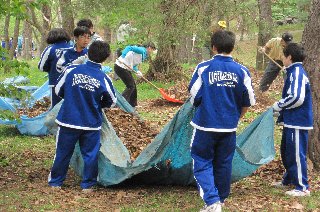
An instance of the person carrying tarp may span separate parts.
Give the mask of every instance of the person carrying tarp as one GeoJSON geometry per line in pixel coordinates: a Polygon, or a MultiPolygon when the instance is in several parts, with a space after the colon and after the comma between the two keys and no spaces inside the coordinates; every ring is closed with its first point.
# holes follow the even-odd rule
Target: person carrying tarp
{"type": "Polygon", "coordinates": [[[115,73],[119,76],[126,86],[126,89],[122,92],[123,97],[127,100],[132,107],[137,106],[137,90],[135,81],[130,70],[133,69],[138,77],[143,76],[141,71],[138,70],[138,65],[143,62],[147,60],[150,55],[156,48],[153,42],[149,42],[141,46],[127,46],[122,52],[121,56],[117,59],[115,63],[114,68],[115,73]]]}
{"type": "Polygon", "coordinates": [[[56,95],[54,91],[54,88],[56,84],[58,78],[61,73],[57,71],[57,67],[56,67],[58,59],[59,59],[62,53],[62,49],[65,49],[70,47],[68,43],[70,41],[70,37],[66,31],[64,29],[60,28],[53,28],[48,34],[46,41],[49,45],[49,46],[45,48],[41,55],[40,61],[39,61],[38,65],[38,69],[45,72],[48,72],[49,84],[49,85],[51,92],[51,108],[52,108],[58,103],[61,101],[61,98],[56,95]]]}
{"type": "MultiPolygon", "coordinates": [[[[103,40],[100,35],[97,34],[94,30],[93,24],[91,20],[92,19],[82,19],[77,22],[77,27],[85,27],[89,28],[90,32],[91,39],[90,40],[89,45],[88,43],[87,48],[89,48],[91,44],[95,41],[103,41],[103,40]]],[[[72,64],[82,64],[86,62],[87,60],[87,55],[83,55],[85,56],[82,56],[73,61],[72,64]]]]}
{"type": "Polygon", "coordinates": [[[231,179],[232,161],[236,145],[236,131],[239,119],[244,115],[249,107],[255,104],[255,99],[250,76],[249,70],[245,67],[233,60],[231,54],[235,44],[235,34],[229,31],[223,30],[219,30],[212,35],[211,40],[211,46],[216,54],[212,59],[198,64],[194,72],[188,89],[191,95],[190,101],[196,108],[195,114],[191,122],[194,130],[191,142],[191,156],[193,160],[193,171],[200,194],[205,203],[205,207],[202,211],[221,211],[222,204],[229,195],[231,183],[231,179]]]}
{"type": "MultiPolygon", "coordinates": [[[[93,42],[96,41],[103,41],[103,40],[100,35],[97,34],[94,30],[93,24],[91,20],[89,19],[82,19],[77,22],[77,27],[85,27],[89,28],[91,37],[89,44],[85,47],[88,49],[93,42]]],[[[88,56],[86,55],[85,55],[78,57],[76,60],[72,61],[72,64],[84,64],[88,60],[88,56]]],[[[108,66],[102,66],[102,71],[107,74],[108,72],[109,74],[112,70],[113,69],[108,66]]]]}
{"type": "Polygon", "coordinates": [[[60,78],[55,89],[56,94],[65,99],[56,118],[56,123],[59,125],[57,135],[56,154],[52,168],[48,178],[48,182],[51,187],[60,189],[66,177],[69,165],[76,143],[79,141],[80,150],[84,161],[84,167],[81,185],[83,192],[91,192],[93,186],[97,184],[98,168],[98,155],[100,148],[100,133],[102,121],[102,109],[113,107],[116,103],[117,99],[115,93],[115,91],[110,78],[101,71],[101,63],[109,57],[110,53],[110,46],[106,42],[100,41],[96,41],[89,47],[88,55],[89,60],[85,64],[68,66],[60,78]]]}
{"type": "Polygon", "coordinates": [[[292,196],[310,196],[307,172],[307,156],[308,133],[313,127],[312,96],[310,83],[307,74],[303,68],[302,63],[306,56],[303,48],[301,45],[294,43],[290,43],[283,50],[284,55],[283,60],[286,75],[281,99],[273,104],[274,114],[279,116],[277,122],[283,125],[283,130],[280,150],[282,161],[286,171],[282,181],[274,184],[276,187],[289,188],[288,185],[294,185],[296,189],[285,192],[285,194],[292,196]]]}
{"type": "Polygon", "coordinates": [[[91,33],[89,29],[89,28],[82,26],[80,27],[76,27],[74,30],[73,34],[76,42],[74,46],[64,50],[62,54],[57,63],[57,72],[62,73],[65,68],[70,65],[77,59],[82,56],[86,55],[88,51],[88,49],[86,48],[91,40],[91,33]]]}

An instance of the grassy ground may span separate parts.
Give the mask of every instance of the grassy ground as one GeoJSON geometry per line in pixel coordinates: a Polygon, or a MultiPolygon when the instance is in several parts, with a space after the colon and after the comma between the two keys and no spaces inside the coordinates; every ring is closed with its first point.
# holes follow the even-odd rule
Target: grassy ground
{"type": "MultiPolygon", "coordinates": [[[[49,189],[46,182],[53,158],[55,149],[54,136],[37,137],[20,135],[15,127],[0,125],[0,211],[198,211],[203,204],[196,188],[192,186],[183,187],[179,186],[150,186],[140,185],[120,186],[105,188],[98,188],[94,194],[82,194],[79,187],[80,178],[70,169],[64,190],[56,192],[49,189]]],[[[319,211],[320,205],[320,184],[319,173],[310,170],[310,180],[312,188],[312,196],[307,198],[294,198],[285,196],[283,190],[273,188],[269,185],[274,181],[280,180],[283,170],[277,150],[276,159],[271,163],[262,167],[252,175],[232,185],[232,192],[225,205],[224,211],[319,211]]],[[[254,64],[256,40],[246,40],[239,43],[233,55],[241,61],[248,61],[248,64],[254,64]]],[[[150,99],[160,98],[160,93],[145,82],[138,85],[139,101],[143,102],[150,99]]],[[[162,112],[158,110],[141,110],[141,114],[146,120],[161,121],[169,116],[164,108],[162,112]]],[[[30,85],[40,85],[46,81],[45,74],[34,69],[29,74],[30,85]]],[[[275,127],[275,143],[278,150],[281,134],[281,128],[275,127]]],[[[259,114],[251,110],[245,118],[251,120],[259,114]]],[[[123,90],[125,85],[120,81],[115,81],[115,85],[119,91],[123,90]]],[[[173,84],[154,83],[160,87],[166,88],[173,84]]],[[[272,92],[267,94],[273,98],[278,97],[279,93],[272,92]]],[[[36,66],[37,60],[30,61],[32,67],[36,66]]],[[[14,75],[1,75],[0,80],[14,75]]],[[[247,125],[240,123],[240,131],[247,125]]],[[[301,31],[294,37],[301,37],[301,31]]],[[[289,29],[279,28],[281,32],[289,29]]]]}

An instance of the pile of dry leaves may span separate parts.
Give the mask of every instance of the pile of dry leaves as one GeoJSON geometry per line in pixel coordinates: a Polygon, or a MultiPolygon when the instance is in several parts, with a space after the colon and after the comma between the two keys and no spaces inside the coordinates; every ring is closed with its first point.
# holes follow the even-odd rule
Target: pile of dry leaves
{"type": "Polygon", "coordinates": [[[175,83],[175,85],[167,89],[164,89],[167,94],[171,97],[175,99],[181,100],[182,101],[186,101],[188,99],[189,95],[188,89],[188,85],[186,81],[179,81],[175,83]]]}
{"type": "Polygon", "coordinates": [[[105,111],[107,118],[111,123],[117,135],[129,151],[132,160],[135,160],[142,151],[148,144],[152,142],[152,141],[159,132],[159,131],[152,127],[148,121],[143,120],[137,116],[123,111],[120,109],[116,108],[114,109],[105,111]]]}
{"type": "Polygon", "coordinates": [[[30,108],[26,107],[27,108],[21,108],[17,109],[17,114],[18,112],[19,116],[24,115],[29,116],[27,117],[31,118],[35,117],[43,113],[48,111],[50,109],[51,103],[50,99],[47,97],[45,97],[41,100],[36,101],[34,105],[30,108]]]}

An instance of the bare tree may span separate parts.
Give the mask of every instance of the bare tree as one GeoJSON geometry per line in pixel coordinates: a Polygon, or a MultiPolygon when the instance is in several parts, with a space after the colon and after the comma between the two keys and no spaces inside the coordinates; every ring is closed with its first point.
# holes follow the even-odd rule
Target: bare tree
{"type": "MultiPolygon", "coordinates": [[[[273,23],[272,18],[271,4],[271,0],[258,0],[259,16],[259,23],[258,42],[257,46],[263,46],[272,36],[272,27],[273,23]]],[[[257,51],[256,62],[256,69],[260,70],[264,68],[263,65],[263,55],[257,51]]]]}
{"type": "Polygon", "coordinates": [[[36,15],[35,9],[33,6],[29,5],[28,4],[28,9],[30,13],[30,17],[27,19],[25,20],[27,21],[39,31],[41,35],[40,43],[39,47],[39,51],[42,52],[46,46],[46,39],[47,35],[51,28],[51,9],[49,4],[45,3],[46,4],[43,4],[41,8],[42,22],[39,22],[39,21],[36,15]]]}
{"type": "Polygon", "coordinates": [[[41,9],[43,20],[42,18],[43,26],[42,24],[43,30],[42,34],[41,32],[41,37],[40,52],[42,52],[47,44],[46,45],[46,40],[48,32],[51,30],[51,20],[52,16],[51,11],[51,6],[48,4],[44,4],[41,9]]]}
{"type": "Polygon", "coordinates": [[[15,21],[14,32],[12,43],[12,45],[9,52],[9,59],[11,59],[12,60],[14,56],[17,45],[18,38],[19,34],[20,21],[21,20],[17,17],[15,21]]]}
{"type": "Polygon", "coordinates": [[[176,73],[180,73],[181,67],[178,65],[177,56],[178,49],[177,49],[179,42],[184,36],[184,29],[187,27],[186,24],[188,20],[187,13],[191,7],[197,5],[197,1],[189,0],[173,0],[169,1],[165,0],[161,0],[159,8],[164,16],[162,22],[160,27],[159,25],[158,46],[159,46],[158,51],[156,58],[152,61],[147,74],[146,75],[147,78],[152,79],[164,80],[171,79],[177,79],[180,75],[176,73]]]}
{"type": "Polygon", "coordinates": [[[59,0],[60,6],[61,15],[62,19],[62,28],[64,28],[69,34],[71,36],[73,35],[73,31],[75,26],[74,23],[74,19],[72,7],[72,3],[71,0],[59,0]]]}
{"type": "Polygon", "coordinates": [[[32,46],[32,28],[30,24],[26,21],[24,21],[23,36],[24,39],[23,46],[22,50],[23,48],[22,57],[27,60],[28,60],[32,58],[31,52],[32,46]]]}
{"type": "Polygon", "coordinates": [[[320,0],[313,0],[311,5],[311,9],[309,18],[307,23],[305,26],[302,39],[302,42],[307,54],[306,60],[304,62],[304,66],[308,73],[311,85],[312,90],[313,104],[314,124],[314,128],[310,134],[308,149],[308,154],[310,159],[313,163],[315,168],[318,170],[320,169],[320,142],[319,144],[320,136],[320,83],[319,85],[320,77],[320,33],[320,18],[319,20],[320,12],[320,0]]]}
{"type": "Polygon", "coordinates": [[[10,18],[10,14],[9,14],[5,16],[7,17],[5,19],[4,34],[4,39],[6,44],[6,48],[9,52],[10,47],[9,46],[9,34],[10,18]]]}

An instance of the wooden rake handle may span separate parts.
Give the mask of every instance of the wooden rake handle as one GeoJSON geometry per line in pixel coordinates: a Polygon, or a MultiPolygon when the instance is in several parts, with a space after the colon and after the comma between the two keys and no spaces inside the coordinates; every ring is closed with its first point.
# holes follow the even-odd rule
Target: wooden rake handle
{"type": "MultiPolygon", "coordinates": [[[[264,54],[274,63],[282,70],[284,68],[279,64],[266,53],[267,52],[262,51],[260,51],[264,54]]],[[[258,48],[260,48],[259,46],[258,48]]]]}
{"type": "MultiPolygon", "coordinates": [[[[144,77],[142,75],[141,77],[142,79],[146,81],[146,82],[150,84],[155,88],[159,90],[161,89],[159,88],[150,81],[144,77]]],[[[122,64],[128,69],[132,72],[136,73],[136,71],[135,71],[130,67],[126,64],[119,60],[116,60],[122,64]]]]}

